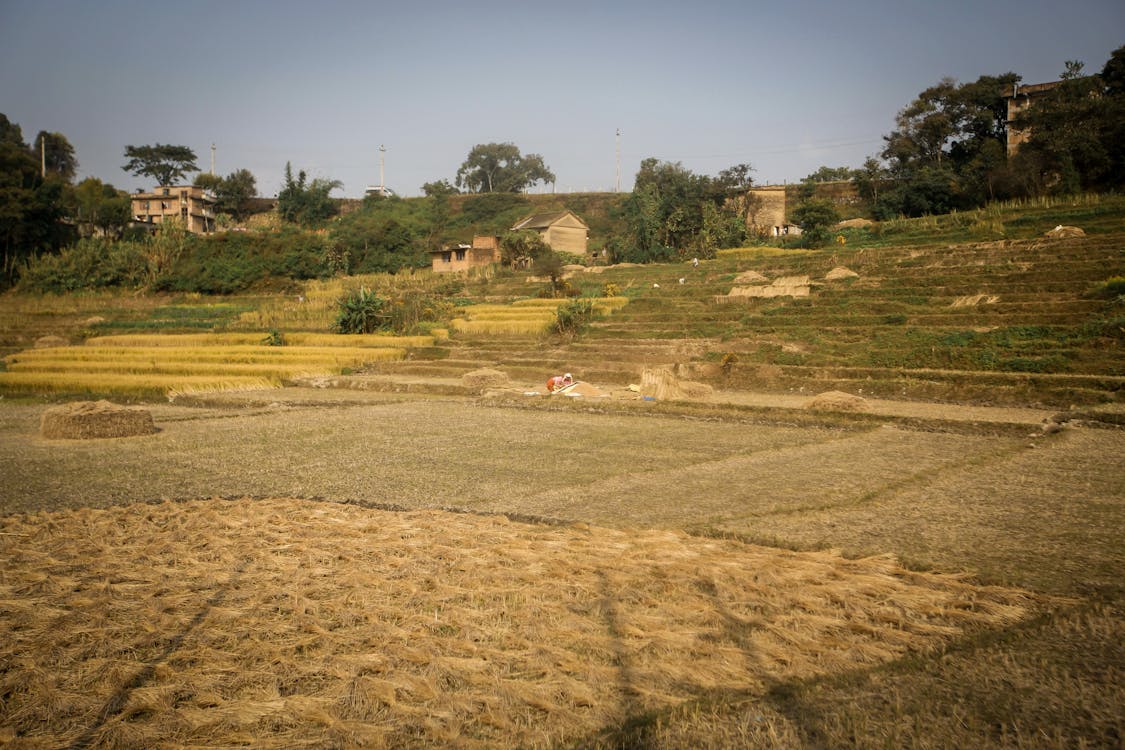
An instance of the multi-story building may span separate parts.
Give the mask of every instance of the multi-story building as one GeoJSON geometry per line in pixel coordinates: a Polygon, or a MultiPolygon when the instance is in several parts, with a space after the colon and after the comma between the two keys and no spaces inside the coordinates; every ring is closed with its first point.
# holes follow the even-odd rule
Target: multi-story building
{"type": "Polygon", "coordinates": [[[132,216],[134,222],[154,228],[170,217],[180,217],[187,231],[198,234],[206,234],[215,231],[215,197],[211,192],[196,186],[163,186],[150,193],[137,192],[131,196],[132,216]]]}

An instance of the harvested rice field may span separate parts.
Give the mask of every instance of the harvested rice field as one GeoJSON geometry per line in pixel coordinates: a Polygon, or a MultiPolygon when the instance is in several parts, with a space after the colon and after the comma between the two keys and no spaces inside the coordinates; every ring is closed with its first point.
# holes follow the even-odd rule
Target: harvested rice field
{"type": "Polygon", "coordinates": [[[1078,424],[1047,434],[1019,419],[1006,431],[972,425],[945,431],[835,417],[821,424],[714,410],[708,418],[565,403],[548,411],[474,398],[282,388],[149,404],[156,433],[115,439],[53,440],[40,433],[47,404],[0,401],[0,743],[15,748],[304,747],[820,748],[825,747],[1118,747],[1125,732],[1125,552],[1119,537],[1125,517],[1125,430],[1078,424]]]}
{"type": "Polygon", "coordinates": [[[398,512],[296,499],[241,499],[134,505],[10,516],[0,519],[0,555],[8,562],[0,582],[0,663],[4,666],[0,725],[24,747],[156,747],[160,746],[349,747],[355,746],[476,747],[544,746],[578,739],[637,713],[667,708],[710,690],[762,692],[773,682],[830,675],[932,649],[969,629],[1015,623],[1029,615],[1033,597],[1017,590],[969,585],[954,576],[907,572],[886,556],[851,561],[827,552],[789,552],[674,532],[516,523],[506,518],[435,511],[398,512]]]}

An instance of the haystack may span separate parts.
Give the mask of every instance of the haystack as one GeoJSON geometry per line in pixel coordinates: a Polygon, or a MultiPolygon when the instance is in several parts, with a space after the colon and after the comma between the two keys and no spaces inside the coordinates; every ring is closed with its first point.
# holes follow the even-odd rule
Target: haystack
{"type": "Polygon", "coordinates": [[[641,385],[641,395],[661,400],[708,400],[714,391],[711,386],[697,382],[679,379],[670,368],[647,368],[642,372],[641,385]]]}
{"type": "Polygon", "coordinates": [[[1059,225],[1045,233],[1045,237],[1053,239],[1061,239],[1082,237],[1086,236],[1085,231],[1078,227],[1059,225]]]}
{"type": "Polygon", "coordinates": [[[509,376],[505,373],[494,369],[486,368],[481,368],[462,375],[461,380],[464,386],[483,392],[490,389],[510,387],[511,383],[509,376]]]}
{"type": "Polygon", "coordinates": [[[770,285],[746,286],[734,286],[726,296],[730,298],[742,297],[765,298],[771,298],[784,296],[799,297],[805,297],[810,295],[810,281],[808,276],[791,276],[775,279],[770,285]]]}
{"type": "Polygon", "coordinates": [[[759,272],[752,270],[748,270],[735,277],[733,281],[737,284],[745,284],[768,283],[768,278],[759,272]]]}
{"type": "Polygon", "coordinates": [[[854,218],[838,222],[835,226],[837,229],[856,228],[863,228],[875,225],[875,222],[869,219],[863,218],[854,218]]]}
{"type": "Polygon", "coordinates": [[[840,411],[863,411],[866,407],[867,402],[864,398],[839,391],[829,391],[816,396],[804,405],[805,409],[840,411]]]}
{"type": "Polygon", "coordinates": [[[78,402],[54,407],[47,410],[42,414],[40,430],[42,437],[50,439],[83,439],[125,437],[154,434],[156,430],[151,413],[147,409],[121,406],[102,400],[95,402],[78,402]]]}
{"type": "Polygon", "coordinates": [[[837,266],[825,275],[825,279],[830,281],[847,279],[858,278],[859,274],[843,266],[837,266]]]}
{"type": "Polygon", "coordinates": [[[44,348],[53,348],[69,346],[69,342],[67,339],[54,335],[49,335],[38,338],[35,342],[35,348],[39,349],[44,348]]]}

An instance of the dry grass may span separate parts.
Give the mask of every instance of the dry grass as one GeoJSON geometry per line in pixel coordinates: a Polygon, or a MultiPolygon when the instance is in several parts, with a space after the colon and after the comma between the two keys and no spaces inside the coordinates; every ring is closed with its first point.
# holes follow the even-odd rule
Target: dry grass
{"type": "Polygon", "coordinates": [[[761,694],[775,681],[816,678],[931,650],[971,629],[1015,623],[1028,616],[1035,600],[1017,590],[972,586],[955,577],[906,572],[887,556],[850,561],[830,553],[794,553],[661,531],[527,525],[496,517],[430,511],[392,512],[319,502],[281,499],[167,503],[0,518],[0,601],[1,727],[34,746],[236,745],[251,739],[256,747],[403,745],[422,747],[540,746],[575,740],[641,712],[664,709],[713,690],[735,690],[761,694]]]}

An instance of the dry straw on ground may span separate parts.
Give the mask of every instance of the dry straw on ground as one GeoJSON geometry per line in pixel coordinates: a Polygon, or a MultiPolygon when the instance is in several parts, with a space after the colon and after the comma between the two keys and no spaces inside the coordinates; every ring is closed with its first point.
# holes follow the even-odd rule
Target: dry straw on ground
{"type": "Polygon", "coordinates": [[[88,401],[65,404],[47,409],[41,416],[40,431],[42,437],[50,439],[80,439],[125,437],[154,434],[156,430],[150,410],[138,407],[126,407],[102,400],[94,402],[88,401]]]}
{"type": "Polygon", "coordinates": [[[521,524],[507,519],[436,511],[392,512],[317,501],[242,499],[90,509],[0,517],[0,696],[0,729],[24,747],[315,746],[512,747],[574,740],[643,711],[668,707],[709,690],[757,691],[774,681],[839,672],[934,648],[967,628],[1018,621],[1033,604],[1021,591],[971,586],[955,577],[906,572],[887,556],[851,561],[830,553],[795,553],[669,532],[521,524]]]}
{"type": "Polygon", "coordinates": [[[859,396],[839,391],[829,391],[817,395],[806,403],[804,408],[815,410],[854,411],[862,411],[866,409],[867,403],[865,399],[859,396]]]}

